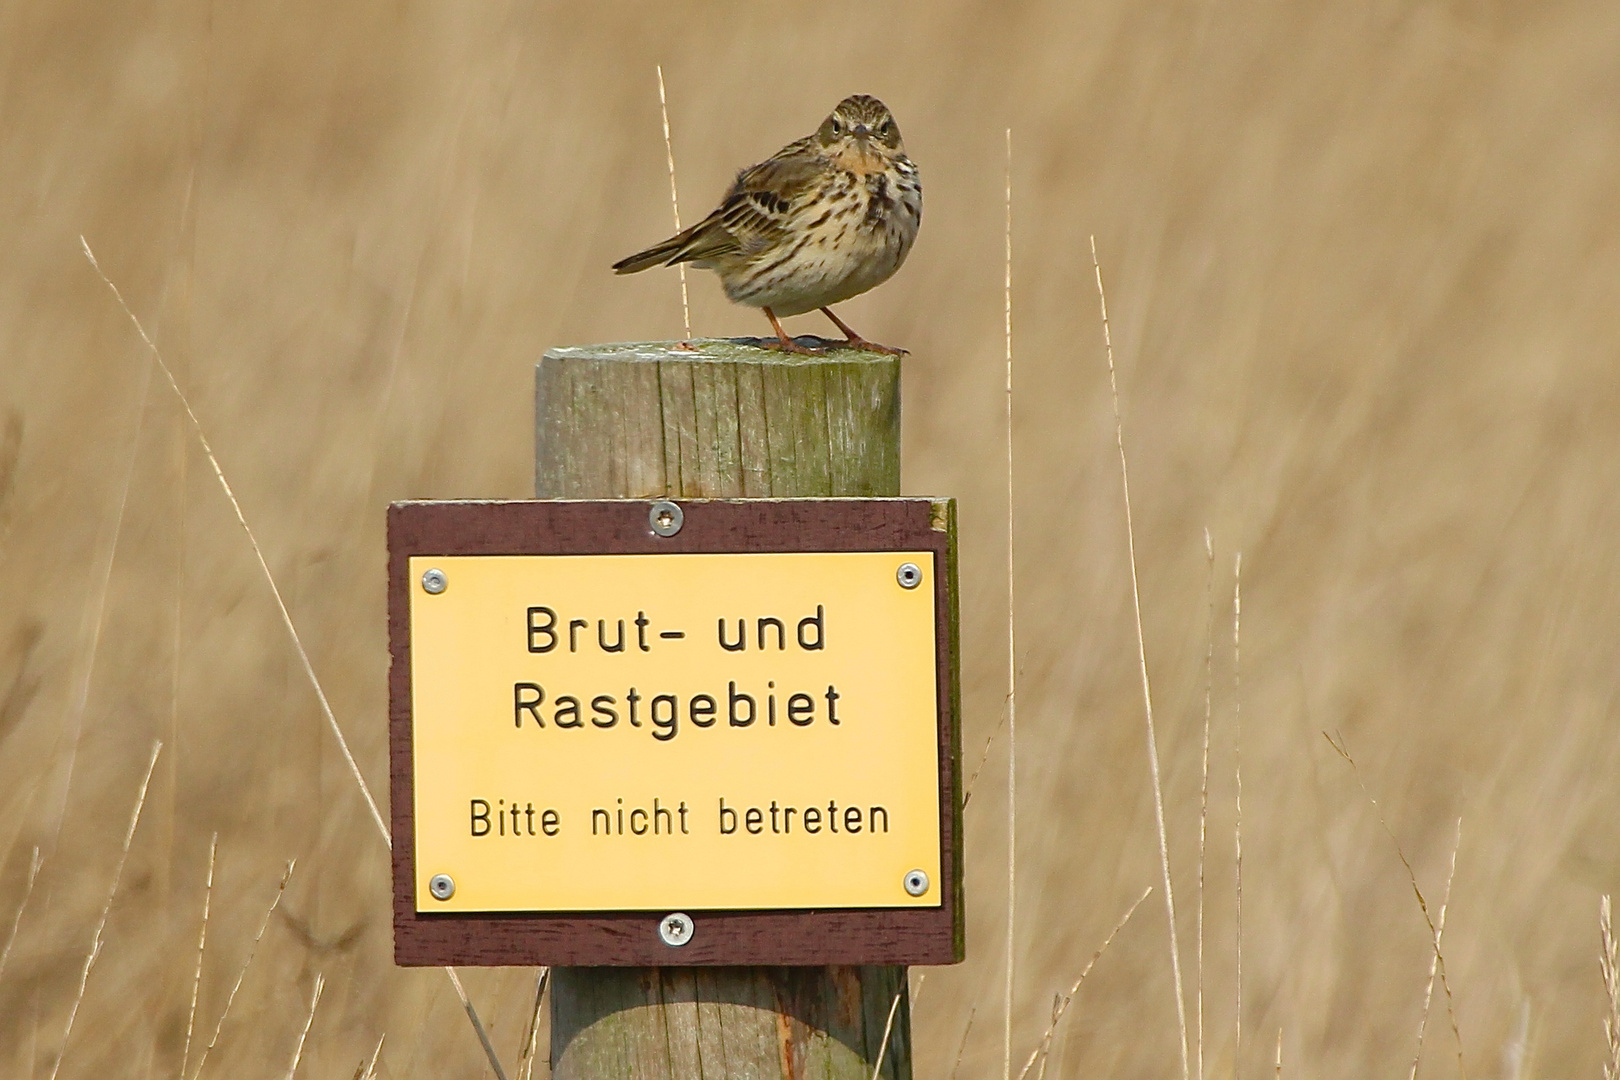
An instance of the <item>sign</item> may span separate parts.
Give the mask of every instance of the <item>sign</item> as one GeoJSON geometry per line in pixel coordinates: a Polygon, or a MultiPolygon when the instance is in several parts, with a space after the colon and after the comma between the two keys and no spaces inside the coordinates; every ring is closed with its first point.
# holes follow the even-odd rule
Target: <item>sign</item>
{"type": "Polygon", "coordinates": [[[728,964],[941,963],[961,958],[951,503],[917,499],[664,502],[395,503],[390,528],[396,954],[402,963],[728,964]]]}

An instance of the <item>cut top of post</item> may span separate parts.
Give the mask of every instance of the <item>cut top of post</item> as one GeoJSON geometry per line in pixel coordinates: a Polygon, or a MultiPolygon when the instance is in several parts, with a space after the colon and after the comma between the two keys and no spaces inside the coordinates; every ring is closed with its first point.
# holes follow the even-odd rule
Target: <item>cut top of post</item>
{"type": "Polygon", "coordinates": [[[900,362],[898,357],[833,346],[817,355],[792,354],[758,345],[751,339],[702,339],[691,342],[635,342],[553,349],[538,364],[536,382],[536,496],[543,498],[657,497],[878,497],[899,495],[900,362]]]}

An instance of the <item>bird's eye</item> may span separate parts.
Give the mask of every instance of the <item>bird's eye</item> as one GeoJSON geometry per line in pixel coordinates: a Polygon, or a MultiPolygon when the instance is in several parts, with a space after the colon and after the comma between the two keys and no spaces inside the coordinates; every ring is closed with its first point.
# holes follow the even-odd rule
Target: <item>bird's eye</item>
{"type": "Polygon", "coordinates": [[[880,133],[885,136],[892,135],[895,130],[895,125],[891,118],[884,121],[880,127],[880,133]]]}
{"type": "Polygon", "coordinates": [[[842,125],[836,118],[830,119],[830,127],[832,134],[837,135],[842,134],[842,125]]]}

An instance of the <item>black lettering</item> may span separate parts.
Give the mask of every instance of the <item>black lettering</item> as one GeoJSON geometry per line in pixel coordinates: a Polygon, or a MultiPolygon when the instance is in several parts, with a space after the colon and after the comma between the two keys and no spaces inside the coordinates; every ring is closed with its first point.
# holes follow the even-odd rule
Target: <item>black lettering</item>
{"type": "Polygon", "coordinates": [[[773,800],[770,805],[771,824],[772,832],[779,833],[778,822],[778,818],[779,808],[777,803],[773,800]]]}
{"type": "Polygon", "coordinates": [[[617,641],[611,645],[605,641],[605,620],[598,619],[598,633],[599,647],[606,652],[623,652],[625,647],[625,625],[623,620],[617,620],[617,641]]]}
{"type": "Polygon", "coordinates": [[[806,726],[814,722],[814,701],[808,694],[796,693],[788,698],[787,711],[789,722],[797,726],[806,726]]]}
{"type": "Polygon", "coordinates": [[[631,687],[628,692],[626,700],[629,706],[629,713],[628,717],[630,725],[634,727],[638,727],[642,726],[639,720],[637,719],[636,708],[637,703],[642,699],[635,687],[631,687]]]}
{"type": "Polygon", "coordinates": [[[552,721],[560,728],[578,728],[584,726],[580,716],[580,704],[577,698],[570,695],[563,695],[556,699],[556,710],[552,721]],[[563,720],[565,716],[569,717],[568,721],[563,720]]]}
{"type": "Polygon", "coordinates": [[[673,820],[669,809],[660,807],[659,799],[655,797],[653,804],[653,831],[655,835],[662,833],[673,833],[673,820]]]}
{"type": "Polygon", "coordinates": [[[758,621],[758,646],[762,651],[766,646],[766,630],[768,626],[774,627],[777,632],[779,651],[785,649],[785,627],[781,621],[773,617],[761,617],[758,621]]]}
{"type": "Polygon", "coordinates": [[[797,808],[791,807],[783,807],[784,833],[791,833],[791,820],[793,815],[797,812],[797,808]]]}
{"type": "Polygon", "coordinates": [[[591,719],[593,725],[603,729],[614,727],[618,720],[617,711],[612,707],[616,701],[614,697],[607,695],[600,695],[593,698],[591,703],[593,712],[591,719]]]}
{"type": "Polygon", "coordinates": [[[736,693],[736,682],[729,682],[728,687],[728,710],[730,727],[746,727],[752,724],[755,718],[755,701],[750,695],[736,693]],[[737,708],[739,702],[746,702],[748,710],[746,718],[739,718],[737,708]]]}
{"type": "MultiPolygon", "coordinates": [[[[719,830],[722,835],[734,834],[737,830],[737,814],[735,810],[726,807],[722,796],[719,801],[719,830]]],[[[684,808],[683,810],[683,823],[684,821],[684,808]]]]}
{"type": "Polygon", "coordinates": [[[647,816],[647,811],[642,808],[634,808],[630,814],[630,829],[633,834],[638,835],[644,835],[648,831],[648,827],[646,823],[647,816]],[[641,815],[642,821],[641,827],[637,828],[637,815],[641,815]]]}
{"type": "Polygon", "coordinates": [[[861,819],[861,812],[859,808],[853,807],[847,807],[845,813],[845,819],[844,821],[846,832],[853,833],[860,833],[862,828],[861,819]]]}
{"type": "Polygon", "coordinates": [[[496,816],[498,835],[505,836],[504,828],[505,820],[504,800],[498,800],[499,809],[496,816]]]}
{"type": "Polygon", "coordinates": [[[835,726],[840,724],[840,722],[836,714],[836,702],[841,696],[836,691],[833,685],[829,684],[827,691],[825,696],[828,704],[828,715],[829,723],[835,726]]]}
{"type": "Polygon", "coordinates": [[[797,640],[801,648],[807,650],[824,650],[824,606],[817,604],[816,615],[799,620],[797,628],[797,640]],[[815,632],[815,638],[813,642],[807,640],[806,631],[812,628],[815,632]]]}
{"type": "Polygon", "coordinates": [[[882,827],[881,831],[885,833],[889,832],[889,818],[886,808],[879,806],[874,806],[869,809],[868,820],[869,831],[878,832],[878,816],[882,816],[882,827]]]}
{"type": "Polygon", "coordinates": [[[592,811],[592,836],[598,835],[598,815],[601,819],[601,829],[603,834],[612,835],[611,816],[607,810],[595,807],[592,811]]]}
{"type": "Polygon", "coordinates": [[[485,799],[474,799],[470,800],[471,816],[471,825],[470,832],[473,837],[479,837],[487,835],[491,831],[490,806],[485,799]]]}
{"type": "Polygon", "coordinates": [[[524,811],[526,819],[527,830],[527,834],[531,836],[535,836],[534,823],[534,818],[535,812],[532,803],[527,803],[524,811]]]}
{"type": "MultiPolygon", "coordinates": [[[[767,695],[768,713],[768,726],[776,726],[776,704],[774,694],[767,695]]],[[[774,681],[770,681],[767,686],[774,689],[774,681]]]]}
{"type": "Polygon", "coordinates": [[[538,712],[538,706],[544,701],[545,695],[543,688],[537,684],[526,682],[516,682],[514,686],[514,727],[521,728],[523,718],[522,713],[527,710],[537,727],[544,728],[544,723],[538,712]],[[525,694],[533,694],[532,698],[525,699],[525,694]]]}
{"type": "Polygon", "coordinates": [[[717,710],[715,699],[707,694],[696,694],[689,701],[689,717],[692,724],[701,728],[706,728],[714,724],[717,710]]]}
{"type": "Polygon", "coordinates": [[[757,835],[763,831],[763,813],[758,807],[747,808],[744,818],[744,825],[749,833],[757,835]]]}
{"type": "Polygon", "coordinates": [[[577,652],[577,641],[578,631],[588,627],[588,621],[576,618],[569,621],[570,652],[577,652]]]}
{"type": "Polygon", "coordinates": [[[681,824],[681,831],[684,835],[689,833],[687,822],[687,817],[688,809],[683,799],[678,806],[677,811],[679,815],[681,824]]]}
{"type": "Polygon", "coordinates": [[[838,832],[837,823],[837,811],[835,802],[829,800],[828,809],[828,826],[830,831],[835,834],[838,832]]]}
{"type": "Polygon", "coordinates": [[[644,611],[638,611],[636,619],[634,621],[637,627],[639,649],[644,652],[650,651],[646,636],[646,629],[650,622],[646,617],[644,611]]]}
{"type": "Polygon", "coordinates": [[[530,653],[548,653],[557,646],[558,638],[555,628],[557,615],[550,607],[538,606],[529,606],[527,610],[527,648],[530,653]],[[537,638],[543,634],[547,640],[544,645],[537,644],[537,638]],[[543,624],[536,621],[539,615],[544,615],[547,619],[543,624]]]}
{"type": "Polygon", "coordinates": [[[678,701],[674,695],[662,694],[651,699],[649,713],[653,725],[660,730],[653,732],[653,737],[661,741],[668,741],[678,733],[678,701]],[[661,719],[658,715],[660,703],[667,705],[668,716],[661,719]]]}
{"type": "Polygon", "coordinates": [[[745,637],[744,620],[738,618],[738,631],[735,643],[727,642],[725,631],[725,618],[719,618],[717,635],[720,646],[727,651],[741,651],[745,649],[746,642],[745,637]]]}
{"type": "Polygon", "coordinates": [[[804,828],[806,832],[814,834],[821,831],[821,813],[819,808],[809,807],[804,810],[804,828]]]}
{"type": "Polygon", "coordinates": [[[556,836],[560,828],[560,819],[558,813],[553,809],[546,809],[541,816],[541,830],[547,836],[556,836]]]}
{"type": "Polygon", "coordinates": [[[521,835],[521,808],[515,803],[508,809],[512,817],[513,831],[512,835],[516,837],[521,835]]]}

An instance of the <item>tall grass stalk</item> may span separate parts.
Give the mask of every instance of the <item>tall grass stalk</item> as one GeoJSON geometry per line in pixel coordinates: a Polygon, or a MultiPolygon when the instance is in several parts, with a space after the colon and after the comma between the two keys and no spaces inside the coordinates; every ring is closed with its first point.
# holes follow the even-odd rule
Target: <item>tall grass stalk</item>
{"type": "Polygon", "coordinates": [[[1049,1051],[1054,1034],[1064,1015],[1095,964],[1107,950],[1117,935],[1151,893],[1153,888],[1149,886],[1125,912],[1087,963],[1072,986],[1055,1004],[1051,1023],[1036,1048],[1030,1054],[1018,1076],[1018,1080],[1024,1080],[1038,1058],[1043,1058],[1049,1051]]]}
{"type": "Polygon", "coordinates": [[[296,1044],[292,1061],[286,1074],[285,1080],[292,1080],[297,1070],[318,1005],[323,993],[325,981],[323,974],[317,973],[308,1012],[296,1044]]]}
{"type": "Polygon", "coordinates": [[[537,1041],[540,1017],[550,973],[550,967],[542,967],[538,970],[534,1004],[519,1061],[518,1070],[520,1080],[530,1080],[537,1049],[537,1041]]]}
{"type": "Polygon", "coordinates": [[[1104,286],[1095,240],[1094,235],[1090,239],[1107,358],[1126,520],[1133,603],[1144,706],[1157,835],[1165,897],[1171,959],[1179,1032],[1180,1065],[1183,1080],[1189,1080],[1189,1056],[1187,1024],[1163,803],[1163,798],[1142,618],[1127,461],[1123,440],[1123,429],[1104,286]]]}
{"type": "Polygon", "coordinates": [[[33,890],[42,861],[39,847],[35,845],[32,850],[27,876],[19,903],[4,947],[0,949],[0,975],[2,975],[16,938],[19,927],[33,890]]]}
{"type": "Polygon", "coordinates": [[[211,903],[211,896],[216,864],[218,834],[215,830],[211,839],[200,930],[187,1021],[181,1068],[178,1075],[182,1078],[186,1076],[189,1064],[189,1055],[193,1037],[199,990],[206,945],[211,903]]]}
{"type": "Polygon", "coordinates": [[[126,830],[110,887],[93,932],[91,947],[87,955],[59,1048],[49,1074],[50,1080],[56,1080],[61,1063],[64,1058],[91,972],[103,945],[102,935],[122,878],[130,848],[148,793],[150,781],[163,747],[162,741],[155,741],[126,830]]]}
{"type": "Polygon", "coordinates": [[[1436,948],[1430,958],[1428,981],[1425,991],[1416,1048],[1408,1079],[1415,1080],[1422,1052],[1437,972],[1438,945],[1445,928],[1446,917],[1460,843],[1461,817],[1456,824],[1454,843],[1445,887],[1436,923],[1436,948]]]}
{"type": "Polygon", "coordinates": [[[1206,639],[1204,711],[1202,741],[1198,855],[1198,880],[1196,934],[1196,991],[1195,1078],[1204,1079],[1204,935],[1209,771],[1214,649],[1213,626],[1214,606],[1213,602],[1214,558],[1212,538],[1206,526],[1203,533],[1206,552],[1206,639]]]}
{"type": "Polygon", "coordinates": [[[1007,711],[1004,707],[998,719],[997,726],[987,738],[980,758],[964,787],[964,793],[962,805],[964,812],[969,804],[977,780],[988,759],[993,744],[1007,720],[1007,711]]]}
{"type": "Polygon", "coordinates": [[[1620,1080],[1620,944],[1613,933],[1611,914],[1611,896],[1605,893],[1600,899],[1600,969],[1607,999],[1603,1025],[1607,1048],[1607,1053],[1604,1065],[1604,1080],[1620,1080]]]}
{"type": "Polygon", "coordinates": [[[151,378],[151,365],[142,365],[141,388],[136,398],[134,423],[111,535],[94,590],[83,614],[80,635],[89,634],[89,645],[70,711],[71,720],[65,735],[68,742],[67,762],[60,792],[60,802],[55,814],[50,850],[54,850],[65,820],[89,693],[106,619],[106,603],[114,564],[122,536],[137,455],[143,429],[151,378]]]}
{"type": "Polygon", "coordinates": [[[247,537],[260,568],[271,590],[280,615],[304,670],[317,696],[322,713],[334,735],[350,771],[359,788],[382,839],[391,847],[390,833],[376,802],[361,772],[337,721],[255,534],[249,525],[196,414],[169,366],[118,288],[101,268],[87,240],[81,235],[81,246],[87,259],[109,289],[145,344],[179,400],[192,424],[193,430],[238,521],[247,537]]]}
{"type": "Polygon", "coordinates": [[[458,998],[482,1045],[489,1063],[499,1080],[508,1080],[488,1033],[453,967],[447,966],[443,970],[447,973],[458,998]]]}
{"type": "Polygon", "coordinates": [[[1234,1080],[1240,1074],[1243,1025],[1243,897],[1242,874],[1243,858],[1242,841],[1241,698],[1241,574],[1242,556],[1241,551],[1236,554],[1234,562],[1233,676],[1234,698],[1234,722],[1233,749],[1235,792],[1234,800],[1235,966],[1234,991],[1235,996],[1233,1074],[1234,1080]]]}
{"type": "Polygon", "coordinates": [[[1449,983],[1446,965],[1436,924],[1416,878],[1415,872],[1403,849],[1388,823],[1381,806],[1362,780],[1357,764],[1349,752],[1342,733],[1336,739],[1324,732],[1324,736],[1332,747],[1350,766],[1358,786],[1374,809],[1378,822],[1390,840],[1407,875],[1409,883],[1429,931],[1434,961],[1447,1002],[1448,1015],[1456,1044],[1459,1074],[1465,1080],[1467,1076],[1459,1027],[1456,1019],[1454,998],[1449,983]]]}
{"type": "Polygon", "coordinates": [[[374,1050],[359,1080],[373,1080],[380,1055],[386,1036],[386,1031],[379,1039],[374,1050]]]}
{"type": "Polygon", "coordinates": [[[970,1010],[948,1080],[956,1080],[957,1075],[965,1053],[965,1049],[976,1015],[977,1006],[975,1004],[970,1010]]]}
{"type": "Polygon", "coordinates": [[[893,1027],[894,1020],[902,997],[904,993],[904,986],[894,996],[886,1021],[880,1044],[879,1050],[875,1060],[871,1080],[878,1080],[882,1068],[893,1027]]]}
{"type": "Polygon", "coordinates": [[[1012,1028],[1014,1004],[1017,816],[1016,811],[1017,746],[1016,737],[1016,688],[1017,678],[1015,616],[1015,537],[1013,393],[1012,278],[1012,143],[1010,126],[1005,132],[1005,204],[1004,321],[1006,385],[1005,403],[1007,518],[1007,651],[1008,681],[1007,710],[1008,751],[1007,798],[1007,862],[1003,1058],[1003,1079],[1011,1080],[1012,1028]]]}
{"type": "MultiPolygon", "coordinates": [[[[673,158],[672,143],[664,82],[661,65],[656,65],[663,133],[670,184],[671,198],[675,232],[679,233],[682,228],[678,205],[675,163],[673,158]]],[[[681,291],[684,334],[683,342],[692,339],[686,266],[685,262],[677,264],[681,291]]]]}
{"type": "MultiPolygon", "coordinates": [[[[384,844],[391,850],[391,835],[377,804],[340,727],[255,534],[250,526],[213,450],[200,421],[169,366],[118,288],[102,269],[85,237],[80,235],[81,247],[88,261],[109,289],[147,347],[191,421],[193,431],[249,542],[304,671],[316,695],[322,713],[335,739],[384,844]]],[[[507,1079],[475,1008],[466,995],[454,970],[445,966],[445,972],[451,980],[493,1068],[500,1080],[507,1079]]]]}
{"type": "Polygon", "coordinates": [[[275,895],[266,911],[228,994],[215,1028],[201,1054],[190,1080],[198,1080],[209,1054],[218,1043],[224,1024],[256,953],[257,948],[286,890],[287,885],[296,865],[296,860],[289,860],[275,895]]]}

